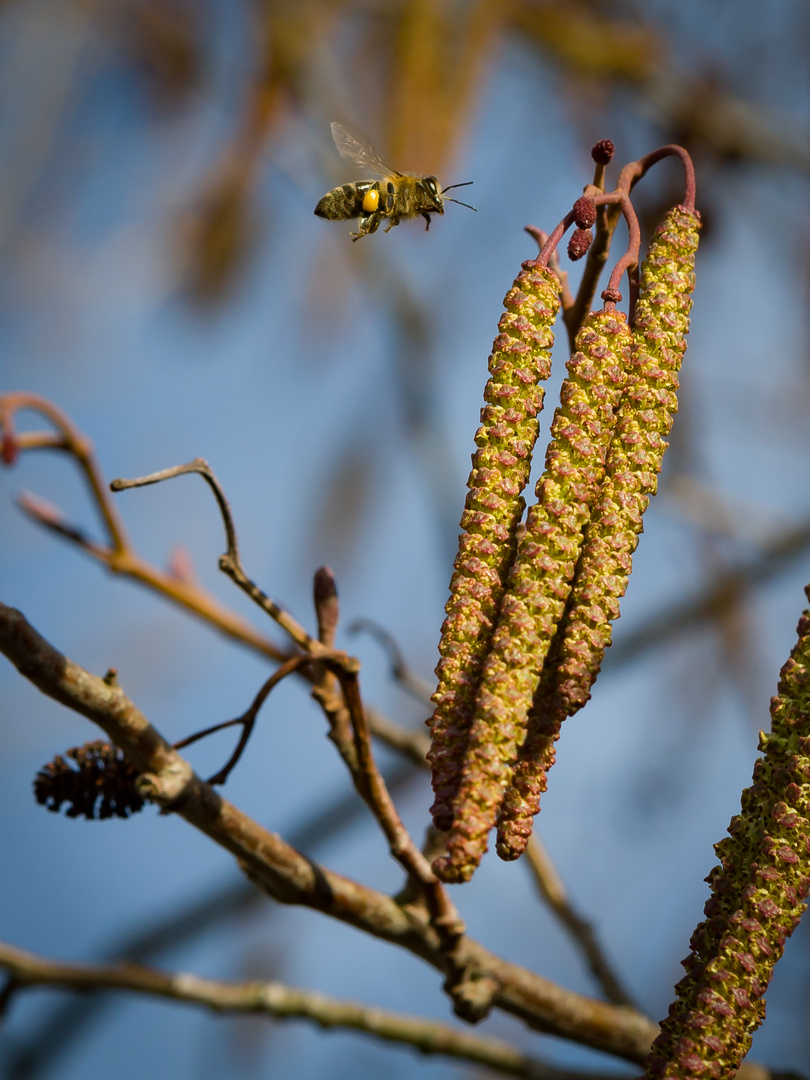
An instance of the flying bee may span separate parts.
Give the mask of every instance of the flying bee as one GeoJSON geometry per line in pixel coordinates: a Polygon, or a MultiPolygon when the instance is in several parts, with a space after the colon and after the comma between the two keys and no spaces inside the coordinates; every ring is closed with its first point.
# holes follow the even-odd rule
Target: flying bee
{"type": "Polygon", "coordinates": [[[446,191],[462,186],[468,186],[472,181],[441,188],[435,175],[422,176],[400,172],[386,164],[374,146],[356,127],[333,122],[331,126],[332,137],[341,157],[362,169],[380,175],[381,180],[362,180],[344,184],[333,189],[321,198],[313,212],[318,216],[332,220],[359,219],[359,231],[351,234],[353,241],[376,231],[384,219],[388,221],[386,232],[404,220],[421,215],[429,228],[432,213],[444,214],[444,202],[449,201],[476,210],[472,206],[446,196],[446,191]]]}

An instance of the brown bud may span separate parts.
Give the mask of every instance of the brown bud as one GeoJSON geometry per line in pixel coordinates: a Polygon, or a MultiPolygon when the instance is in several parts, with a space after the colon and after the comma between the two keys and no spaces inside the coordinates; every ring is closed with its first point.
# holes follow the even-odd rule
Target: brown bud
{"type": "Polygon", "coordinates": [[[589,229],[596,222],[596,206],[594,200],[586,196],[581,196],[575,203],[573,207],[574,219],[577,226],[581,229],[589,229]]]}
{"type": "Polygon", "coordinates": [[[577,261],[585,255],[590,247],[593,239],[593,235],[590,228],[577,228],[573,233],[569,241],[567,252],[571,261],[577,261]]]}
{"type": "Polygon", "coordinates": [[[7,466],[13,466],[17,461],[19,454],[19,445],[14,435],[9,432],[5,432],[0,443],[0,460],[7,466]]]}
{"type": "Polygon", "coordinates": [[[598,141],[592,148],[591,155],[596,164],[606,165],[611,161],[615,151],[615,147],[612,141],[608,139],[598,141]]]}

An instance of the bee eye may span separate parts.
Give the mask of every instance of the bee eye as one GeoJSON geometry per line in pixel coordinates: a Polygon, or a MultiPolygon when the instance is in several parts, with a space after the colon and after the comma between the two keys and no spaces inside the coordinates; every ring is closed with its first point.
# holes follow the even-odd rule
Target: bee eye
{"type": "Polygon", "coordinates": [[[364,195],[362,203],[362,208],[367,214],[377,210],[379,203],[379,191],[375,189],[369,189],[364,195]]]}

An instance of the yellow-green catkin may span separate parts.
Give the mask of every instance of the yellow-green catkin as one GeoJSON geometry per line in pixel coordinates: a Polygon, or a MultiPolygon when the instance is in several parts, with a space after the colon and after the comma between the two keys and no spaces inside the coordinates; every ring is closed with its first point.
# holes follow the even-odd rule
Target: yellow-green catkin
{"type": "Polygon", "coordinates": [[[677,406],[678,375],[685,350],[694,285],[694,270],[700,220],[696,211],[677,206],[668,212],[656,231],[642,267],[640,293],[635,312],[632,362],[607,458],[605,482],[586,531],[577,574],[555,648],[555,662],[546,669],[515,770],[513,782],[503,802],[498,825],[498,853],[505,859],[517,858],[525,848],[554,757],[554,747],[562,721],[586,704],[612,636],[612,622],[620,616],[620,601],[626,589],[648,499],[656,492],[657,480],[677,406]]]}
{"type": "Polygon", "coordinates": [[[538,504],[530,509],[501,608],[501,614],[482,673],[475,714],[457,795],[446,856],[433,863],[438,876],[448,882],[468,881],[482,857],[525,732],[526,719],[548,649],[565,607],[582,541],[582,531],[603,480],[605,458],[631,353],[631,338],[625,315],[611,309],[589,314],[577,338],[577,350],[568,363],[568,376],[561,389],[561,401],[553,419],[545,470],[537,486],[538,504]]]}
{"type": "Polygon", "coordinates": [[[473,716],[477,685],[490,642],[516,546],[516,533],[525,505],[522,493],[529,479],[533,449],[540,428],[537,417],[543,405],[544,389],[537,384],[550,376],[554,324],[560,305],[560,282],[555,273],[534,261],[527,261],[504,299],[504,310],[489,361],[490,378],[486,387],[465,505],[460,524],[462,528],[439,647],[438,686],[432,698],[436,709],[428,722],[431,732],[430,762],[435,800],[432,811],[437,828],[447,830],[452,819],[452,809],[473,716]]]}
{"type": "Polygon", "coordinates": [[[798,641],[781,673],[777,696],[771,700],[771,733],[760,737],[760,749],[764,752],[755,765],[752,785],[742,793],[741,812],[730,821],[729,835],[714,847],[720,861],[707,878],[713,892],[705,907],[705,921],[698,925],[690,941],[691,953],[683,963],[687,974],[676,987],[677,995],[646,1062],[646,1076],[654,1080],[728,1080],[735,1075],[765,1014],[763,997],[787,939],[799,923],[810,887],[810,610],[805,609],[798,627],[798,641]]]}

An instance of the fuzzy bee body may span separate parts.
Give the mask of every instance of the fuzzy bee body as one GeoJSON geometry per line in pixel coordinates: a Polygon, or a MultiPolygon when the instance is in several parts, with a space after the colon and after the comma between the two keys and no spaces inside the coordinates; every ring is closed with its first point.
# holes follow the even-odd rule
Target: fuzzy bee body
{"type": "Polygon", "coordinates": [[[333,189],[321,198],[316,207],[314,213],[320,217],[332,220],[348,220],[362,216],[364,212],[363,207],[364,198],[367,192],[372,187],[372,182],[366,182],[347,183],[333,189]]]}
{"type": "Polygon", "coordinates": [[[314,212],[317,216],[332,220],[359,219],[358,232],[351,234],[354,241],[365,235],[375,233],[382,221],[387,221],[386,232],[404,220],[421,215],[429,229],[431,213],[445,214],[443,192],[435,176],[424,176],[400,172],[387,165],[367,138],[357,129],[334,122],[331,126],[333,139],[339,152],[344,159],[381,176],[382,180],[363,180],[344,184],[331,190],[319,200],[314,212]]]}

